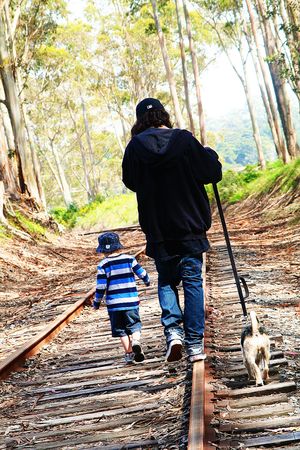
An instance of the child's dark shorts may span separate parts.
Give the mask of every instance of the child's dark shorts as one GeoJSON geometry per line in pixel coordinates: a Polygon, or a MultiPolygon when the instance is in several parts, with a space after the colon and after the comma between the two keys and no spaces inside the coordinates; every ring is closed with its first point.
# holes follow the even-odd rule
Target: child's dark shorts
{"type": "Polygon", "coordinates": [[[128,335],[132,335],[133,333],[141,330],[141,322],[139,314],[139,307],[131,310],[117,311],[108,311],[111,325],[112,337],[122,337],[128,335]]]}

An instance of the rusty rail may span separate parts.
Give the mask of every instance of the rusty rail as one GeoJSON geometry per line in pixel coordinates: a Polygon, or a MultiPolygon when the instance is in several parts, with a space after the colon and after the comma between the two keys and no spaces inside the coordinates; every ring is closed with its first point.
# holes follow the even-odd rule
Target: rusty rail
{"type": "MultiPolygon", "coordinates": [[[[84,297],[72,305],[63,313],[50,323],[43,331],[39,333],[2,361],[0,363],[0,379],[5,379],[12,371],[20,369],[24,363],[29,357],[33,356],[39,352],[39,350],[56,337],[61,330],[71,321],[78,317],[82,311],[85,304],[92,298],[95,293],[95,287],[93,287],[84,297]]],[[[145,251],[145,246],[134,255],[137,257],[145,251]]]]}

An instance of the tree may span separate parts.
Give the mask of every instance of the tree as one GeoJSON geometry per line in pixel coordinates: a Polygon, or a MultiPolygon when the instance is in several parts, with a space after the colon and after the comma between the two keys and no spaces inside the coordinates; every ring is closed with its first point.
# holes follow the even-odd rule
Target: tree
{"type": "Polygon", "coordinates": [[[288,161],[289,157],[280,126],[280,121],[273,96],[273,90],[270,83],[266,65],[259,42],[258,32],[252,6],[250,0],[246,0],[247,9],[249,14],[251,30],[252,30],[252,37],[250,37],[247,32],[247,38],[250,46],[253,37],[253,39],[255,46],[255,50],[251,48],[252,52],[255,69],[260,86],[261,95],[264,103],[269,124],[272,134],[277,153],[283,160],[284,162],[288,161]],[[253,52],[255,51],[258,59],[260,69],[263,79],[264,87],[260,80],[260,74],[256,58],[253,52]]]}
{"type": "Polygon", "coordinates": [[[297,138],[295,129],[293,124],[290,100],[287,91],[285,79],[281,75],[281,70],[280,63],[277,57],[279,44],[278,40],[272,30],[269,18],[268,18],[265,6],[262,0],[255,0],[258,13],[259,14],[263,39],[267,57],[268,64],[272,80],[278,108],[287,145],[288,152],[292,158],[296,157],[299,151],[299,147],[297,143],[297,138]]]}
{"type": "Polygon", "coordinates": [[[204,111],[203,108],[201,92],[199,68],[196,53],[192,36],[191,23],[189,14],[185,0],[182,0],[183,4],[185,18],[186,24],[186,28],[189,41],[189,47],[192,60],[192,64],[195,84],[198,111],[199,123],[200,134],[201,140],[203,145],[206,145],[207,141],[205,125],[204,111]]]}
{"type": "Polygon", "coordinates": [[[175,115],[177,124],[179,128],[184,128],[184,120],[181,111],[177,93],[175,80],[166,46],[165,41],[164,34],[161,27],[159,19],[158,12],[157,4],[156,0],[151,0],[152,5],[155,24],[157,32],[163,60],[165,66],[166,74],[169,86],[171,97],[173,102],[174,110],[175,115]]]}
{"type": "Polygon", "coordinates": [[[187,68],[186,55],[184,45],[184,41],[183,37],[181,20],[179,6],[179,1],[175,0],[177,22],[179,38],[179,42],[181,57],[182,66],[183,84],[184,82],[185,101],[186,107],[189,119],[190,128],[191,132],[195,135],[195,130],[190,99],[188,80],[188,73],[187,68]]]}

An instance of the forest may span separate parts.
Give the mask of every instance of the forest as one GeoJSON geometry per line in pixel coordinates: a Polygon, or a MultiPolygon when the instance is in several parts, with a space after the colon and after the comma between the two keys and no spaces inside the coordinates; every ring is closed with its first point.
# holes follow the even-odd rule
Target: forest
{"type": "Polygon", "coordinates": [[[54,207],[73,208],[126,193],[121,180],[121,162],[135,118],[135,105],[144,97],[158,97],[171,114],[174,126],[189,129],[204,144],[216,149],[225,167],[240,170],[249,163],[264,171],[269,161],[279,159],[284,165],[299,157],[300,65],[299,51],[300,31],[300,8],[297,0],[163,0],[159,1],[127,0],[85,0],[81,15],[74,19],[72,2],[61,0],[0,0],[0,221],[6,226],[16,205],[25,204],[40,217],[47,217],[54,207]],[[244,92],[247,109],[230,113],[226,117],[207,120],[202,92],[202,77],[220,56],[225,56],[244,92]],[[252,91],[259,91],[258,98],[252,91]]]}

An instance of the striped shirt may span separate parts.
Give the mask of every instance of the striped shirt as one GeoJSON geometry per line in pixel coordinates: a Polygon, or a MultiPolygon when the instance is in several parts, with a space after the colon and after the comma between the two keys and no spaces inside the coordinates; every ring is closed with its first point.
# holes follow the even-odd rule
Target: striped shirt
{"type": "Polygon", "coordinates": [[[146,271],[139,265],[134,257],[126,254],[121,254],[113,256],[107,257],[100,262],[97,268],[97,278],[96,293],[94,301],[94,308],[98,309],[101,301],[106,292],[106,304],[109,311],[113,311],[128,310],[137,308],[139,304],[138,294],[134,275],[136,275],[143,280],[145,284],[149,282],[149,277],[146,271]]]}

